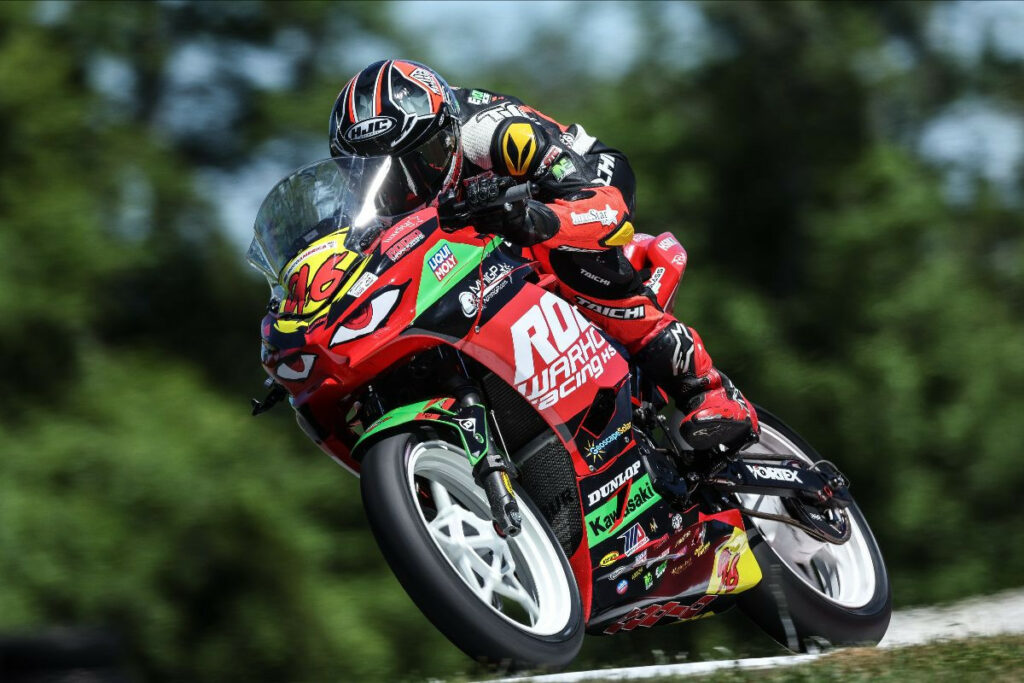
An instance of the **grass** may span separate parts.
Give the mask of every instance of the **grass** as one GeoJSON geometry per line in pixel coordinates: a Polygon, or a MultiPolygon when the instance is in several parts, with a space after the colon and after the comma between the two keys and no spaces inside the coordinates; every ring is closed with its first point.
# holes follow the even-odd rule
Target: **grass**
{"type": "MultiPolygon", "coordinates": [[[[733,669],[695,678],[684,678],[705,683],[776,682],[797,683],[825,681],[869,681],[873,683],[926,681],[930,683],[946,681],[995,683],[1024,681],[1024,636],[996,636],[943,642],[888,650],[868,648],[853,649],[835,653],[813,662],[780,669],[745,670],[733,669]]],[[[658,680],[682,680],[683,676],[658,680]]]]}

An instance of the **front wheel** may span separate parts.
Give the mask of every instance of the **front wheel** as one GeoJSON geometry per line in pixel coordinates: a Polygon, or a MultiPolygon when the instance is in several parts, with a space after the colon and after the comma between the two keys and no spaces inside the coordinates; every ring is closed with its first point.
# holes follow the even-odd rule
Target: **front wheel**
{"type": "MultiPolygon", "coordinates": [[[[764,578],[758,586],[740,596],[739,604],[747,615],[780,643],[794,651],[805,651],[821,646],[875,645],[886,633],[892,611],[891,590],[883,559],[868,524],[856,504],[846,509],[850,538],[841,545],[818,541],[792,525],[753,516],[749,517],[751,547],[761,567],[764,578]]],[[[807,442],[775,416],[758,407],[761,435],[760,442],[743,451],[741,457],[757,460],[758,456],[789,455],[808,467],[822,459],[807,442]]],[[[744,508],[762,513],[790,516],[781,499],[776,496],[742,494],[737,497],[744,508]]]]}
{"type": "Polygon", "coordinates": [[[561,668],[571,662],[580,649],[584,633],[581,601],[571,569],[555,537],[528,498],[517,491],[523,518],[521,533],[513,538],[500,537],[489,516],[487,498],[474,481],[465,452],[445,441],[429,440],[417,433],[402,433],[377,442],[364,457],[361,478],[362,499],[373,533],[387,562],[416,605],[441,632],[473,659],[510,668],[561,668]]]}

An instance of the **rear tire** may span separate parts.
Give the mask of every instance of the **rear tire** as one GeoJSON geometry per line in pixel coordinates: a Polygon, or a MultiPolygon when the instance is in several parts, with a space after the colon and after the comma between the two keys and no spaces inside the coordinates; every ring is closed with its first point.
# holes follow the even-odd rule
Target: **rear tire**
{"type": "MultiPolygon", "coordinates": [[[[800,653],[830,646],[876,645],[887,631],[892,609],[891,589],[883,559],[872,533],[860,509],[854,504],[847,509],[853,532],[849,541],[840,546],[817,542],[805,534],[780,523],[745,516],[751,547],[765,577],[758,586],[739,595],[739,604],[747,616],[785,647],[800,653]]],[[[821,460],[821,456],[800,436],[771,413],[757,406],[762,432],[762,442],[743,452],[755,458],[757,452],[792,453],[808,465],[821,460]]],[[[767,511],[778,513],[777,498],[766,496],[759,504],[767,511]]],[[[753,508],[752,501],[763,497],[742,496],[745,507],[753,508]]]]}
{"type": "Polygon", "coordinates": [[[461,449],[440,441],[430,441],[418,433],[404,433],[384,439],[370,448],[363,460],[361,486],[363,504],[376,540],[395,575],[420,610],[450,640],[474,660],[509,669],[556,669],[570,664],[583,644],[584,621],[578,589],[565,555],[545,521],[527,497],[517,489],[524,529],[516,538],[502,539],[494,533],[484,494],[473,481],[468,459],[461,449]],[[498,587],[488,593],[488,580],[498,587]]]}

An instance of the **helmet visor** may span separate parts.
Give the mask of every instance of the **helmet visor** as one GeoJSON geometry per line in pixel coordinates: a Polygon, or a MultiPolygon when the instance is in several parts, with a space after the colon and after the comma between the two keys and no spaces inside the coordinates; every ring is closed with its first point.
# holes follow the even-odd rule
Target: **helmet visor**
{"type": "Polygon", "coordinates": [[[385,184],[387,201],[393,213],[397,209],[409,211],[428,203],[438,196],[444,187],[445,181],[451,172],[459,140],[448,126],[441,129],[426,141],[411,151],[394,157],[395,163],[385,184]]]}

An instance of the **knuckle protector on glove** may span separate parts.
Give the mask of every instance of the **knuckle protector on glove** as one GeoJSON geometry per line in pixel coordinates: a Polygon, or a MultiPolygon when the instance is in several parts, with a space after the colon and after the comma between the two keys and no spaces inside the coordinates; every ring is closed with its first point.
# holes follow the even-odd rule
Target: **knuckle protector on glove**
{"type": "Polygon", "coordinates": [[[492,140],[491,151],[492,168],[495,172],[517,178],[524,178],[532,175],[540,165],[543,154],[548,145],[547,135],[541,126],[528,118],[516,116],[506,119],[500,123],[492,140]]]}

